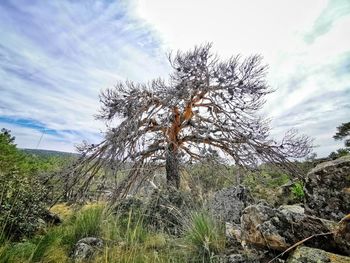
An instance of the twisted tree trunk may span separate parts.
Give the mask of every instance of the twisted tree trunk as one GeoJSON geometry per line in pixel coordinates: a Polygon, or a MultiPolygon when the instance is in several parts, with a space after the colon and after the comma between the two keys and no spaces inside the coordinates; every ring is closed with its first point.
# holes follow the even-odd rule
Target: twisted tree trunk
{"type": "Polygon", "coordinates": [[[167,152],[166,155],[166,177],[168,185],[171,186],[176,187],[174,188],[179,189],[180,185],[180,181],[179,164],[178,153],[176,149],[173,144],[169,144],[167,152]]]}

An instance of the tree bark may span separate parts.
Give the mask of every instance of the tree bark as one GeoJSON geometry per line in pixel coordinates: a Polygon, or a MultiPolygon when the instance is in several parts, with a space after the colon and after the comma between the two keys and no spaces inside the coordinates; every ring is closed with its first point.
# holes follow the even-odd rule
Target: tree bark
{"type": "Polygon", "coordinates": [[[166,174],[167,184],[176,188],[177,189],[179,189],[180,185],[180,180],[179,165],[178,154],[176,150],[174,149],[174,145],[172,144],[168,146],[168,149],[166,155],[166,174]]]}

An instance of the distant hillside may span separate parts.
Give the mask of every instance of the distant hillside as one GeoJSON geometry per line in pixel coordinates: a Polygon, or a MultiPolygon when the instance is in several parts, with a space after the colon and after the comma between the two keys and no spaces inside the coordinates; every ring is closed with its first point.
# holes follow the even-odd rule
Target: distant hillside
{"type": "Polygon", "coordinates": [[[79,156],[79,154],[75,153],[67,152],[55,151],[51,150],[37,149],[21,149],[22,151],[26,153],[35,155],[40,156],[48,156],[46,157],[55,156],[63,156],[61,157],[68,156],[79,156]]]}

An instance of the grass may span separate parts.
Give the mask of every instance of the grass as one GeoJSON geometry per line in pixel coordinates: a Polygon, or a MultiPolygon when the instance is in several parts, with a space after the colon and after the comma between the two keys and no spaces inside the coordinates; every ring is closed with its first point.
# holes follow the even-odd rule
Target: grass
{"type": "Polygon", "coordinates": [[[72,208],[68,205],[65,203],[58,203],[60,204],[56,204],[49,210],[52,212],[57,215],[64,220],[67,219],[72,216],[74,212],[72,208]]]}
{"type": "Polygon", "coordinates": [[[47,263],[55,263],[72,262],[70,256],[77,241],[88,236],[98,237],[104,239],[104,247],[96,252],[90,263],[113,263],[117,262],[128,263],[175,262],[215,262],[216,255],[221,252],[225,244],[223,228],[206,212],[199,212],[193,213],[185,220],[184,229],[181,237],[175,237],[147,226],[144,222],[144,216],[137,211],[130,210],[128,214],[121,216],[106,212],[102,204],[86,206],[78,211],[72,212],[66,219],[62,225],[50,227],[46,233],[20,243],[4,242],[0,247],[0,263],[32,263],[36,262],[47,263]]]}
{"type": "Polygon", "coordinates": [[[73,248],[76,242],[82,238],[90,236],[100,236],[103,217],[104,207],[100,205],[95,205],[97,206],[86,207],[75,213],[63,224],[60,226],[50,228],[44,235],[35,237],[27,241],[19,243],[13,243],[5,242],[0,248],[0,263],[37,262],[58,262],[69,262],[69,255],[73,248]]]}
{"type": "Polygon", "coordinates": [[[183,235],[183,239],[185,247],[193,256],[193,258],[196,258],[198,262],[215,262],[217,255],[224,250],[225,246],[225,235],[223,226],[218,223],[209,212],[205,211],[200,211],[198,212],[193,212],[190,216],[185,223],[184,231],[183,235]]]}

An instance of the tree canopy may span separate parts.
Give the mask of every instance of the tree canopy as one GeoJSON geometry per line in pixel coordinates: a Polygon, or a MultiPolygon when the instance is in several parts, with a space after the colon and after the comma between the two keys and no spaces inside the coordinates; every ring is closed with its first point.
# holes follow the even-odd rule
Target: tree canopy
{"type": "Polygon", "coordinates": [[[341,123],[343,124],[337,127],[337,131],[335,135],[332,137],[336,140],[342,140],[346,138],[347,138],[344,143],[346,147],[350,147],[350,138],[347,137],[350,137],[350,122],[346,122],[348,123],[341,123]]]}
{"type": "Polygon", "coordinates": [[[129,185],[142,175],[141,168],[151,163],[156,167],[165,165],[168,183],[178,187],[180,181],[179,168],[182,163],[198,161],[209,156],[225,156],[238,166],[254,168],[261,162],[273,163],[288,169],[294,169],[290,158],[298,158],[306,156],[310,150],[310,139],[306,136],[300,136],[294,131],[288,131],[280,142],[270,138],[268,121],[258,114],[265,102],[265,96],[272,92],[265,80],[267,67],[261,64],[261,56],[251,56],[243,60],[239,55],[223,61],[211,52],[211,45],[207,44],[186,52],[178,52],[174,55],[169,54],[169,61],[173,70],[168,81],[156,79],[146,83],[136,83],[131,81],[119,82],[112,88],[102,92],[100,99],[102,106],[97,118],[105,121],[107,129],[103,141],[95,146],[86,144],[79,149],[85,154],[82,163],[89,163],[88,173],[92,174],[102,166],[107,166],[116,171],[121,163],[132,162],[134,167],[125,181],[129,185]]]}

